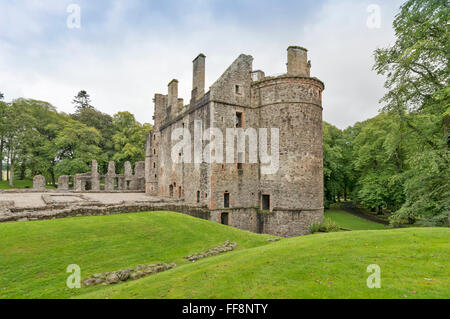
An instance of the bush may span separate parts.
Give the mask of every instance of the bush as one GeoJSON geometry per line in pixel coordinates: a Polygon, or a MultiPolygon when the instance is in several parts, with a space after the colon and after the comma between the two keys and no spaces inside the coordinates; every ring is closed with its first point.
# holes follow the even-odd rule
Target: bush
{"type": "Polygon", "coordinates": [[[340,229],[340,227],[334,222],[330,219],[328,218],[322,223],[314,223],[310,225],[310,232],[313,234],[319,232],[323,232],[327,233],[332,232],[338,232],[340,229]]]}

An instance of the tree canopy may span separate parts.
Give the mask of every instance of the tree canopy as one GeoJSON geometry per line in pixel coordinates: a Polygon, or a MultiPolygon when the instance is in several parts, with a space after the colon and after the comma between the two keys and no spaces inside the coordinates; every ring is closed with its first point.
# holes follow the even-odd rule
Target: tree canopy
{"type": "Polygon", "coordinates": [[[15,179],[31,178],[35,175],[42,174],[54,184],[60,175],[72,175],[89,171],[91,161],[95,159],[99,162],[99,168],[101,172],[106,173],[108,161],[117,160],[121,163],[127,160],[134,162],[144,160],[145,136],[152,128],[150,124],[139,124],[130,113],[118,113],[114,118],[97,110],[93,107],[77,108],[74,114],[70,115],[58,112],[54,106],[46,102],[30,99],[17,99],[9,103],[0,101],[0,171],[6,166],[11,186],[15,179]]]}

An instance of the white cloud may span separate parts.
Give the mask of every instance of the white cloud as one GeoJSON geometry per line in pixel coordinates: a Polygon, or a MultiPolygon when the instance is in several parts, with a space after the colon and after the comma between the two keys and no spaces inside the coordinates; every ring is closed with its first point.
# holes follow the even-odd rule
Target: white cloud
{"type": "MultiPolygon", "coordinates": [[[[82,21],[82,30],[66,31],[65,36],[52,42],[34,43],[30,46],[18,47],[12,42],[3,38],[0,31],[0,90],[10,99],[22,96],[49,101],[64,112],[73,112],[72,97],[81,89],[87,90],[91,95],[94,105],[102,111],[112,114],[118,111],[129,110],[142,122],[151,122],[153,113],[153,93],[167,93],[167,82],[174,78],[180,80],[180,95],[185,99],[185,103],[189,102],[192,80],[192,61],[199,52],[207,54],[206,78],[207,86],[212,84],[240,53],[253,54],[255,69],[262,69],[268,74],[285,72],[286,48],[294,43],[309,48],[313,74],[325,82],[326,88],[324,95],[324,119],[341,128],[375,115],[378,109],[378,101],[383,93],[383,79],[377,76],[371,69],[373,62],[372,52],[378,46],[386,46],[392,39],[392,14],[397,11],[400,1],[382,5],[382,29],[368,30],[366,26],[367,13],[366,9],[369,2],[347,1],[327,1],[318,12],[306,18],[279,21],[276,25],[261,22],[254,26],[247,21],[217,19],[207,1],[198,1],[195,6],[185,6],[181,20],[173,23],[156,10],[151,12],[151,18],[155,23],[152,28],[137,27],[127,22],[126,8],[122,1],[117,1],[107,8],[107,18],[97,24],[93,21],[82,21]],[[82,37],[89,32],[96,35],[94,39],[82,37]],[[97,26],[96,30],[86,30],[88,24],[97,26]]],[[[27,32],[39,30],[39,19],[33,17],[31,27],[16,27],[15,37],[25,37],[27,32]]],[[[25,25],[26,15],[18,24],[25,25]]]]}

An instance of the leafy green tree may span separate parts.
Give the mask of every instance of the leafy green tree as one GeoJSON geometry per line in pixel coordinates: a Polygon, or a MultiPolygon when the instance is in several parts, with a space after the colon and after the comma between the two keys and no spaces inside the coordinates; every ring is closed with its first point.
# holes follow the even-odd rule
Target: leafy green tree
{"type": "Polygon", "coordinates": [[[324,197],[325,207],[329,208],[330,203],[334,203],[337,197],[343,196],[343,183],[344,185],[343,170],[345,164],[343,160],[342,137],[342,131],[327,122],[323,122],[323,146],[324,168],[324,197]]]}
{"type": "Polygon", "coordinates": [[[9,183],[11,187],[14,187],[15,166],[18,160],[24,157],[27,150],[28,141],[33,138],[34,133],[33,129],[33,117],[29,114],[25,103],[23,103],[23,99],[18,99],[6,106],[5,115],[6,122],[5,139],[5,146],[7,150],[7,155],[9,166],[9,183]]]}
{"type": "Polygon", "coordinates": [[[73,119],[86,125],[86,126],[96,128],[99,132],[101,136],[99,146],[102,150],[101,154],[97,159],[99,165],[99,169],[103,172],[106,173],[108,162],[114,155],[114,144],[112,139],[114,132],[113,120],[111,116],[107,114],[101,112],[94,108],[79,108],[75,113],[71,115],[72,119],[73,119]]]}
{"type": "Polygon", "coordinates": [[[134,163],[138,161],[143,161],[145,158],[145,149],[146,135],[152,130],[152,126],[146,123],[142,125],[135,119],[134,115],[128,112],[120,112],[115,114],[113,118],[114,134],[112,138],[114,145],[115,154],[112,159],[118,164],[117,167],[123,167],[124,163],[127,161],[134,163]]]}
{"type": "Polygon", "coordinates": [[[373,69],[387,77],[385,85],[389,91],[382,100],[385,104],[384,110],[397,115],[417,141],[420,146],[415,154],[411,154],[409,162],[411,168],[406,175],[408,179],[405,190],[406,200],[400,210],[393,215],[391,221],[397,223],[406,219],[429,225],[445,224],[449,210],[448,191],[442,191],[450,188],[449,154],[448,150],[450,143],[448,128],[450,120],[449,57],[450,48],[449,33],[450,8],[447,1],[435,0],[408,0],[401,8],[393,24],[397,40],[391,47],[375,50],[376,63],[373,69]]]}
{"type": "Polygon", "coordinates": [[[46,102],[29,99],[30,100],[22,100],[26,107],[29,115],[33,117],[32,128],[34,134],[27,142],[27,149],[24,153],[24,157],[21,164],[22,171],[21,178],[24,179],[24,169],[29,168],[31,176],[38,174],[42,174],[55,185],[56,181],[56,177],[54,169],[57,163],[57,156],[58,150],[55,144],[55,140],[58,133],[62,130],[66,116],[57,112],[56,108],[50,104],[46,102]]]}
{"type": "Polygon", "coordinates": [[[377,209],[380,214],[384,208],[393,211],[400,208],[404,201],[403,182],[402,173],[404,172],[408,149],[408,140],[402,129],[402,125],[395,116],[386,113],[382,113],[373,119],[367,120],[353,142],[354,154],[354,168],[358,175],[357,199],[368,208],[377,209]]]}
{"type": "Polygon", "coordinates": [[[90,170],[89,165],[93,159],[97,158],[101,152],[101,148],[99,146],[101,136],[97,129],[89,127],[82,123],[67,118],[62,130],[56,135],[55,144],[58,150],[58,163],[55,168],[56,175],[73,175],[79,173],[84,173],[90,170]]]}

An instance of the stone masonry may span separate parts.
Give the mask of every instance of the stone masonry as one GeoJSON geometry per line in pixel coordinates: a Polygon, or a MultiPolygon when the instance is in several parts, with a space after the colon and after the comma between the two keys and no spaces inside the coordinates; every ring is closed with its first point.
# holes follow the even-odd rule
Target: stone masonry
{"type": "Polygon", "coordinates": [[[46,182],[45,177],[41,175],[36,175],[38,176],[34,176],[33,181],[33,190],[37,191],[41,191],[45,190],[46,182]]]}
{"type": "MultiPolygon", "coordinates": [[[[87,191],[96,192],[144,191],[145,189],[145,162],[135,162],[135,171],[134,173],[130,162],[125,162],[124,167],[124,175],[116,174],[115,162],[109,162],[108,167],[108,172],[104,175],[100,175],[98,171],[98,164],[96,160],[93,160],[91,166],[91,172],[80,174],[76,174],[73,176],[65,175],[58,177],[58,191],[65,192],[73,191],[76,192],[83,192],[87,191]],[[73,181],[73,188],[70,187],[71,178],[73,181]],[[104,180],[104,187],[101,186],[101,181],[104,180]]],[[[33,178],[33,191],[44,191],[46,183],[45,176],[38,175],[33,178]]]]}
{"type": "MultiPolygon", "coordinates": [[[[277,76],[266,76],[263,71],[252,69],[253,56],[241,54],[209,89],[205,92],[205,55],[201,54],[193,60],[193,84],[190,102],[186,104],[178,96],[178,83],[176,79],[169,82],[167,94],[154,94],[154,131],[147,136],[145,171],[145,188],[148,195],[182,200],[184,204],[203,207],[210,211],[210,220],[255,232],[284,236],[295,236],[308,234],[310,224],[323,220],[323,165],[322,142],[322,94],[325,84],[310,75],[311,64],[308,60],[306,48],[292,46],[287,49],[287,73],[277,76]],[[187,163],[183,161],[176,163],[172,161],[172,133],[176,128],[186,129],[195,137],[195,123],[201,120],[203,132],[209,128],[219,128],[225,134],[226,128],[268,128],[279,128],[279,169],[272,174],[261,174],[264,165],[260,159],[253,163],[242,161],[242,157],[248,159],[250,155],[248,142],[243,153],[235,151],[235,163],[213,162],[187,163]]],[[[202,150],[207,143],[202,141],[202,150]]],[[[180,151],[180,159],[185,157],[180,151]]]]}

